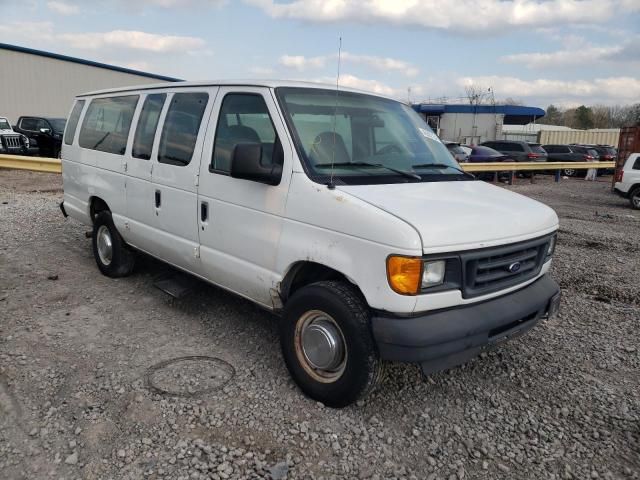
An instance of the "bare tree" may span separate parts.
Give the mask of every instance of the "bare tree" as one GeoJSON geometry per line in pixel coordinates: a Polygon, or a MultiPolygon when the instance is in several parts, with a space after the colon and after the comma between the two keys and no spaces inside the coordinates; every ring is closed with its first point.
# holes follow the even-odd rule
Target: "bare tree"
{"type": "Polygon", "coordinates": [[[592,112],[593,124],[593,128],[611,128],[612,120],[612,116],[611,107],[603,105],[596,105],[591,108],[592,112]]]}
{"type": "Polygon", "coordinates": [[[479,105],[483,103],[484,98],[488,96],[489,92],[489,89],[478,85],[472,84],[467,84],[465,88],[466,97],[471,105],[479,105]]]}

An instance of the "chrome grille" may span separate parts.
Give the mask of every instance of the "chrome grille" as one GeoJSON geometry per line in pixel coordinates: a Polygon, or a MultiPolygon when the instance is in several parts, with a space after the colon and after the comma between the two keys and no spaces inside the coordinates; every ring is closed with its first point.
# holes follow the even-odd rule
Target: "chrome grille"
{"type": "Polygon", "coordinates": [[[514,286],[526,281],[538,275],[545,260],[551,236],[547,236],[533,240],[505,246],[495,247],[464,253],[461,256],[463,267],[463,297],[468,298],[488,294],[514,286]]]}
{"type": "Polygon", "coordinates": [[[21,146],[21,141],[19,136],[15,135],[5,135],[2,137],[5,148],[9,149],[12,148],[20,148],[21,146]]]}

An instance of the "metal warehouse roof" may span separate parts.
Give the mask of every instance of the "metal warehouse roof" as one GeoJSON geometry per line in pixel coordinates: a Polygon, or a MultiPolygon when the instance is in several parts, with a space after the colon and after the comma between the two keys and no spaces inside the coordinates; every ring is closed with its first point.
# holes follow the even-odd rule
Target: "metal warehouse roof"
{"type": "Polygon", "coordinates": [[[163,81],[170,81],[168,82],[180,81],[180,79],[150,73],[102,63],[54,53],[8,44],[0,43],[0,49],[29,54],[84,65],[140,76],[163,81]]]}
{"type": "Polygon", "coordinates": [[[501,114],[505,115],[504,122],[506,124],[522,125],[544,116],[546,112],[542,108],[513,105],[481,105],[459,104],[426,104],[415,104],[411,106],[418,112],[430,115],[441,115],[445,113],[492,114],[501,114]]]}

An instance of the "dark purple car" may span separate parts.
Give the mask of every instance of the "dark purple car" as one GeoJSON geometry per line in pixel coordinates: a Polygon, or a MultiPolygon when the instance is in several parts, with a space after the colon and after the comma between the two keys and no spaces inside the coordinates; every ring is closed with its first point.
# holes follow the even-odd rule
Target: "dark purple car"
{"type": "Polygon", "coordinates": [[[468,160],[470,162],[476,162],[480,163],[487,162],[496,162],[511,161],[511,159],[506,155],[498,151],[488,147],[482,146],[474,146],[468,160]]]}
{"type": "MultiPolygon", "coordinates": [[[[473,146],[468,162],[483,163],[511,161],[513,160],[506,155],[498,151],[488,147],[482,146],[473,146]]],[[[494,172],[480,172],[476,175],[477,179],[490,181],[494,180],[494,172]]],[[[505,172],[498,172],[498,178],[501,179],[509,175],[505,172]]]]}

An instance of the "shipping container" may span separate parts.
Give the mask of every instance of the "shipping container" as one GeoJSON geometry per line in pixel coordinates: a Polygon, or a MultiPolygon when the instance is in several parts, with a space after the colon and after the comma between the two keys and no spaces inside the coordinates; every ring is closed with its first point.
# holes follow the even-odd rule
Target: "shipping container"
{"type": "Polygon", "coordinates": [[[618,146],[618,151],[615,175],[613,177],[613,181],[612,188],[618,178],[620,173],[630,154],[640,152],[640,126],[635,126],[633,127],[625,127],[620,130],[620,136],[618,146]]]}
{"type": "Polygon", "coordinates": [[[540,130],[538,133],[538,143],[545,144],[589,144],[610,145],[614,146],[618,144],[620,129],[598,129],[584,130],[571,129],[567,130],[540,130]]]}
{"type": "Polygon", "coordinates": [[[617,166],[619,167],[623,166],[631,153],[636,153],[640,152],[640,126],[633,127],[626,127],[621,129],[618,147],[618,157],[617,166]]]}

